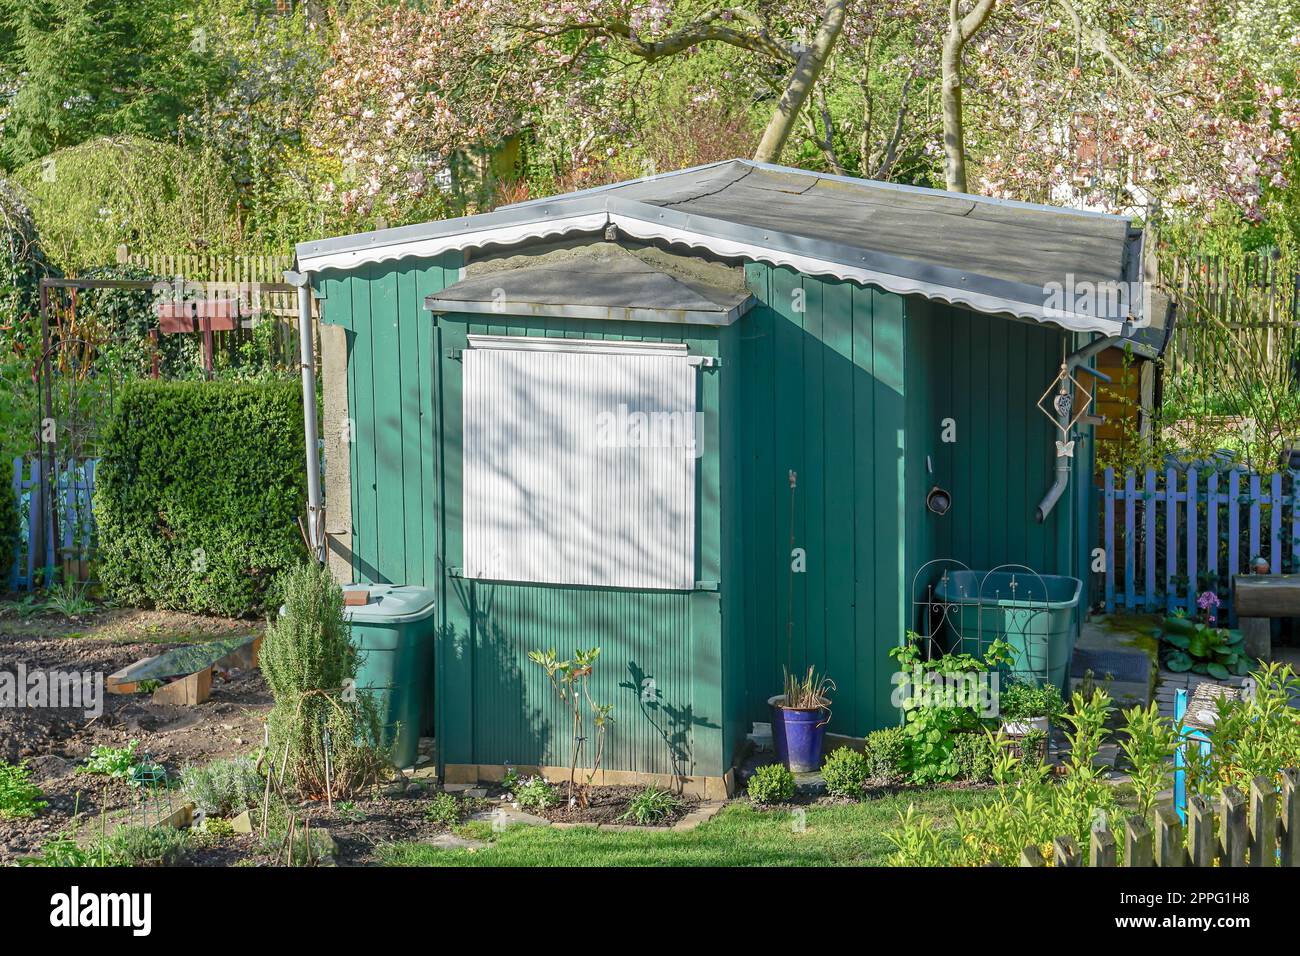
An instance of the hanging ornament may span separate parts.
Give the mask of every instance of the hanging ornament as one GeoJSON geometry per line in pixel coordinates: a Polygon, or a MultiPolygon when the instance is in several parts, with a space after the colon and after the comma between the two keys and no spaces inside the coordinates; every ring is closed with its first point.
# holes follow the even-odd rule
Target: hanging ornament
{"type": "MultiPolygon", "coordinates": [[[[1086,413],[1093,401],[1092,395],[1078,380],[1069,373],[1068,366],[1063,363],[1059,371],[1037,402],[1037,406],[1052,422],[1064,439],[1068,438],[1070,431],[1086,413]],[[1082,402],[1076,408],[1075,395],[1082,395],[1082,402]]],[[[1071,440],[1068,451],[1062,451],[1063,442],[1058,442],[1058,457],[1073,456],[1073,444],[1071,440]]]]}

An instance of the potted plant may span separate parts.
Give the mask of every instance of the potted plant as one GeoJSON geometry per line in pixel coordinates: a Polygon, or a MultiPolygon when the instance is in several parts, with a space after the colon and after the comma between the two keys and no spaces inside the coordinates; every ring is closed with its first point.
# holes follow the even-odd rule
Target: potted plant
{"type": "Polygon", "coordinates": [[[778,758],[787,768],[796,773],[816,771],[820,766],[825,728],[831,718],[830,693],[836,688],[832,680],[816,674],[811,665],[805,676],[800,678],[786,672],[784,693],[769,698],[772,720],[773,741],[778,758]]]}
{"type": "Polygon", "coordinates": [[[1012,746],[1023,753],[1037,750],[1040,760],[1044,755],[1052,721],[1064,713],[1065,707],[1060,690],[1050,682],[1038,683],[1014,680],[999,692],[999,713],[1002,733],[1013,742],[1012,746]]]}

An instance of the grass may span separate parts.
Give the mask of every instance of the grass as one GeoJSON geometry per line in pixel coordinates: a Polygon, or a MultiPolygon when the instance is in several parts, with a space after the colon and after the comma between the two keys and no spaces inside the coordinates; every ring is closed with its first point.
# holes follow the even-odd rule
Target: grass
{"type": "Polygon", "coordinates": [[[852,804],[806,807],[801,821],[789,808],[761,809],[740,801],[727,806],[712,820],[689,832],[606,832],[591,827],[563,828],[517,825],[495,834],[488,823],[475,822],[458,829],[461,835],[489,843],[480,849],[444,849],[413,842],[389,843],[379,848],[383,864],[395,866],[728,866],[884,866],[892,849],[886,835],[897,825],[899,813],[911,803],[942,825],[950,824],[954,810],[969,808],[989,798],[994,790],[938,790],[912,791],[852,804]]]}

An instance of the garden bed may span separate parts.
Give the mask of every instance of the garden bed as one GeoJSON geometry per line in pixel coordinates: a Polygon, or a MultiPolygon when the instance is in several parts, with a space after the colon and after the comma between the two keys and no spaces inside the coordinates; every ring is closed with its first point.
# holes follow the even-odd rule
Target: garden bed
{"type": "MultiPolygon", "coordinates": [[[[535,812],[553,823],[608,825],[638,825],[636,820],[623,817],[627,812],[629,802],[646,788],[637,786],[594,786],[588,788],[586,805],[569,806],[566,799],[556,806],[535,812]]],[[[652,824],[644,826],[669,827],[678,822],[698,807],[701,801],[698,797],[687,795],[674,795],[674,806],[652,824]]],[[[566,784],[559,784],[556,789],[563,795],[566,790],[566,784]]]]}

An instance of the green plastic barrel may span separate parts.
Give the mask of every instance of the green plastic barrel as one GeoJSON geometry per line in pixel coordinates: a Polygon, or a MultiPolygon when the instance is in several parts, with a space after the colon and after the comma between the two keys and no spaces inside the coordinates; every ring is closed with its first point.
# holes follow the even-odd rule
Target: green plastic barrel
{"type": "Polygon", "coordinates": [[[345,617],[350,621],[352,641],[357,645],[360,657],[356,682],[358,693],[369,692],[379,708],[384,745],[390,746],[393,762],[400,767],[412,765],[417,757],[419,735],[432,702],[428,700],[434,653],[434,592],[421,586],[345,585],[344,591],[367,590],[367,604],[345,607],[345,617]]]}
{"type": "Polygon", "coordinates": [[[949,573],[935,588],[935,597],[945,605],[947,626],[956,633],[953,648],[980,657],[996,638],[1011,644],[1013,660],[1008,673],[1016,679],[1038,683],[1049,681],[1065,692],[1075,637],[1074,621],[1082,591],[1082,582],[1074,577],[1006,571],[962,571],[949,573]]]}

